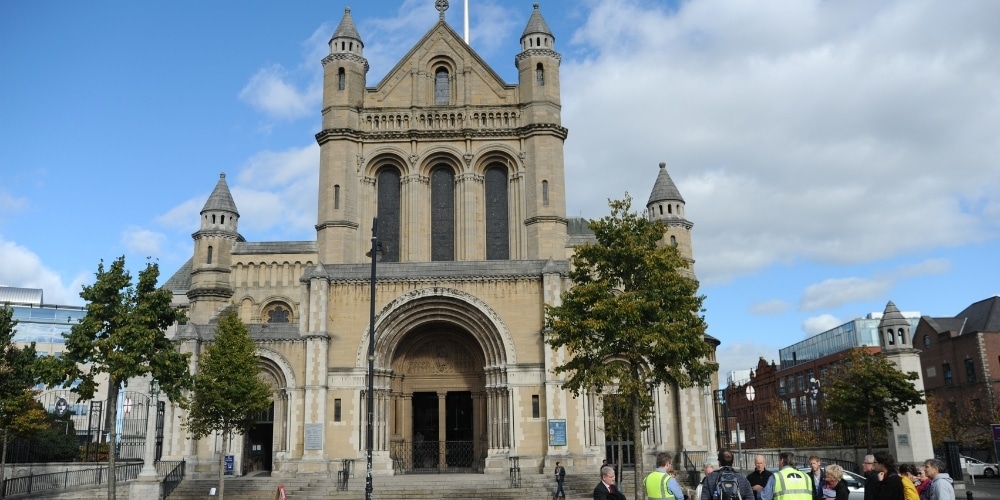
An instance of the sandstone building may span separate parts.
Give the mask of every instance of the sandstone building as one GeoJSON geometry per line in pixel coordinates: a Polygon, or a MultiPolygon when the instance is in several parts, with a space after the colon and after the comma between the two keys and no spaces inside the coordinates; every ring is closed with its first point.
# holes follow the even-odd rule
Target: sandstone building
{"type": "MultiPolygon", "coordinates": [[[[521,468],[550,467],[558,459],[571,470],[592,471],[608,451],[599,397],[574,398],[551,371],[568,356],[544,343],[544,305],[557,303],[570,282],[567,276],[573,246],[592,238],[584,220],[567,218],[563,147],[568,131],[561,124],[559,52],[537,4],[523,33],[516,59],[518,83],[505,83],[445,21],[444,1],[439,20],[380,82],[369,88],[363,41],[347,9],[329,43],[330,53],[322,61],[325,74],[319,147],[319,195],[315,241],[248,242],[238,233],[239,212],[223,175],[203,208],[192,259],[166,282],[190,317],[173,332],[197,371],[199,353],[214,336],[214,322],[221,310],[234,306],[258,344],[262,375],[273,388],[273,405],[249,435],[235,440],[237,471],[270,470],[276,476],[335,473],[345,458],[364,462],[369,319],[372,222],[377,216],[377,237],[383,248],[376,287],[374,453],[375,475],[437,470],[506,471],[512,457],[519,457],[521,468]]],[[[650,457],[659,451],[715,452],[711,390],[664,387],[656,391],[658,406],[653,423],[643,436],[650,457]]],[[[684,218],[685,202],[662,164],[646,209],[650,217],[668,222],[665,244],[675,243],[693,265],[690,222],[684,218]]],[[[218,459],[219,438],[190,441],[180,426],[182,411],[170,408],[163,458],[186,458],[197,473],[210,471],[218,459]]]]}

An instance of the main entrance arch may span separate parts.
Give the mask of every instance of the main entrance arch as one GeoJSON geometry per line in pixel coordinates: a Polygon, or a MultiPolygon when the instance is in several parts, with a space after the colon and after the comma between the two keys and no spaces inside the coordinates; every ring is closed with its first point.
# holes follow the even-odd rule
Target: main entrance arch
{"type": "Polygon", "coordinates": [[[376,325],[376,365],[383,366],[380,386],[389,388],[387,414],[382,416],[389,430],[390,454],[395,472],[481,471],[490,456],[506,456],[510,446],[511,405],[505,368],[514,356],[509,334],[497,315],[478,298],[454,289],[436,287],[411,292],[393,301],[384,308],[376,325]]]}

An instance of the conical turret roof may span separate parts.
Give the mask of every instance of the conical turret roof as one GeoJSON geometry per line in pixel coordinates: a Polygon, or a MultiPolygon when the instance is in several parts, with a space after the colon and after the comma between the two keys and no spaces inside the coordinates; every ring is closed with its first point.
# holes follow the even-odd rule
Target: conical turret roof
{"type": "Polygon", "coordinates": [[[678,201],[685,202],[666,169],[666,164],[661,162],[659,165],[660,170],[648,201],[647,206],[660,201],[678,201]]]}
{"type": "Polygon", "coordinates": [[[538,2],[533,4],[534,9],[531,15],[521,38],[529,35],[538,34],[544,34],[550,36],[554,40],[555,38],[540,12],[538,2]]]}
{"type": "Polygon", "coordinates": [[[225,173],[221,173],[219,180],[213,191],[209,197],[201,212],[212,211],[226,211],[238,216],[239,214],[225,179],[225,173]]]}
{"type": "Polygon", "coordinates": [[[891,327],[895,328],[898,327],[909,327],[909,324],[897,307],[892,301],[889,301],[884,311],[878,327],[880,329],[891,327]]]}
{"type": "Polygon", "coordinates": [[[350,14],[350,7],[346,7],[344,15],[333,35],[332,38],[350,38],[356,40],[363,45],[360,35],[356,27],[350,14]]]}

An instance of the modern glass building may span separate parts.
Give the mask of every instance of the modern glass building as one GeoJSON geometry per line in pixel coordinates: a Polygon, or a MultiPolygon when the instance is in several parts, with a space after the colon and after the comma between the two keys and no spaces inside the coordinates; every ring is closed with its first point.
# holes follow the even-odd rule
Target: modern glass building
{"type": "MultiPolygon", "coordinates": [[[[800,364],[812,361],[856,347],[867,346],[875,347],[879,346],[879,340],[877,328],[883,313],[869,313],[866,317],[853,320],[792,345],[779,350],[780,370],[784,370],[800,364]]],[[[911,326],[911,331],[915,331],[920,318],[920,312],[903,312],[904,316],[911,326]]]]}
{"type": "Polygon", "coordinates": [[[14,341],[17,345],[22,346],[35,342],[37,352],[42,355],[60,356],[65,347],[65,340],[63,333],[68,334],[72,326],[85,316],[87,310],[83,307],[43,304],[43,291],[39,289],[8,287],[0,286],[0,304],[8,304],[13,310],[13,318],[18,321],[14,341]]]}

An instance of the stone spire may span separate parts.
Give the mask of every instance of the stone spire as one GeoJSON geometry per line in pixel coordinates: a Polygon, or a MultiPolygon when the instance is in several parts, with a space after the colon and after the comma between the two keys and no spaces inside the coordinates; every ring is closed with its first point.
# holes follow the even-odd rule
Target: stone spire
{"type": "Polygon", "coordinates": [[[540,12],[538,3],[533,4],[534,9],[531,15],[521,38],[534,35],[546,35],[554,41],[554,36],[540,12]]]}
{"type": "Polygon", "coordinates": [[[363,46],[363,42],[350,14],[350,7],[346,7],[344,15],[333,35],[331,40],[340,38],[349,39],[356,41],[363,46]]]}
{"type": "Polygon", "coordinates": [[[911,330],[910,324],[904,317],[895,304],[890,300],[886,306],[881,319],[878,325],[878,329],[880,340],[880,344],[883,349],[891,349],[910,348],[911,330]]]}
{"type": "Polygon", "coordinates": [[[666,163],[662,162],[658,165],[660,169],[649,199],[647,203],[647,207],[659,202],[673,202],[678,201],[684,204],[684,200],[666,169],[666,163]]]}
{"type": "Polygon", "coordinates": [[[218,182],[202,209],[201,214],[208,212],[227,212],[238,217],[239,215],[237,208],[225,179],[226,173],[220,173],[220,177],[218,182]]]}

